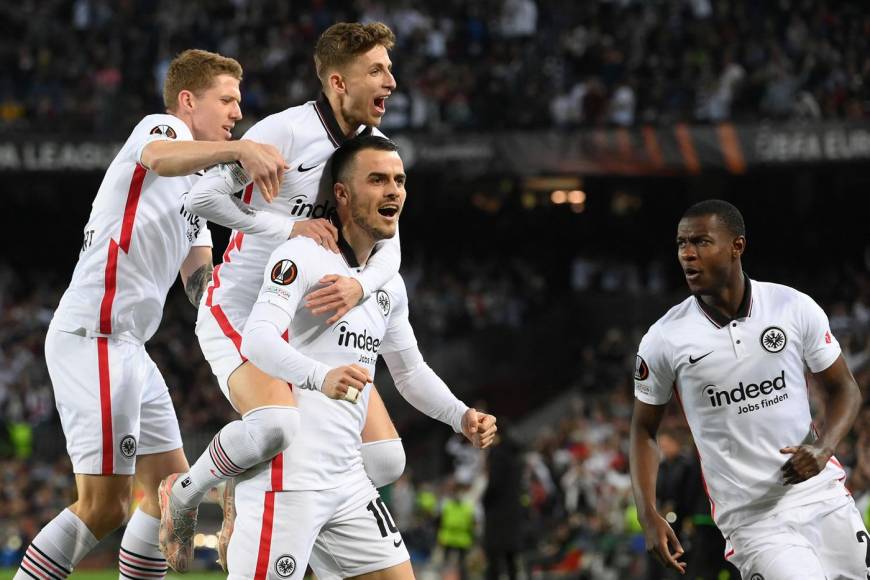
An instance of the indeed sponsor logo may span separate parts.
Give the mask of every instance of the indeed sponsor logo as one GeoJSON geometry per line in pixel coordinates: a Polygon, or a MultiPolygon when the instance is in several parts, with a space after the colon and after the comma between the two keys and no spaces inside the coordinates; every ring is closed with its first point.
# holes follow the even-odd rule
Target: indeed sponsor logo
{"type": "Polygon", "coordinates": [[[292,216],[309,218],[313,219],[318,218],[330,218],[335,212],[335,207],[328,199],[318,204],[313,204],[308,201],[308,197],[304,195],[297,195],[290,199],[290,212],[292,216]]]}
{"type": "Polygon", "coordinates": [[[367,328],[360,332],[356,332],[350,329],[348,323],[343,323],[338,326],[339,333],[338,338],[338,346],[350,347],[359,350],[367,351],[376,354],[381,343],[381,339],[375,338],[367,333],[367,328]]]}
{"type": "MultiPolygon", "coordinates": [[[[709,399],[711,406],[715,408],[742,402],[773,394],[786,389],[787,385],[784,370],[780,374],[771,379],[758,382],[745,384],[741,380],[735,388],[718,390],[717,385],[707,385],[702,391],[709,399]]],[[[787,393],[780,393],[780,397],[787,398],[787,393]]]]}

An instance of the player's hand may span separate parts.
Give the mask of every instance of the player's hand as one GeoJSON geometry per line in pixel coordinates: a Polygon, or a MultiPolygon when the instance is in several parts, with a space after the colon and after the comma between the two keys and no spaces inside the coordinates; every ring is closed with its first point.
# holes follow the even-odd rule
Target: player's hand
{"type": "Polygon", "coordinates": [[[651,554],[664,566],[675,570],[685,575],[686,563],[678,560],[683,556],[684,551],[671,526],[660,514],[655,513],[649,522],[644,525],[645,544],[647,552],[651,554]]]}
{"type": "Polygon", "coordinates": [[[336,275],[326,275],[319,280],[319,284],[325,286],[306,295],[304,306],[309,309],[313,315],[318,315],[335,310],[334,314],[327,320],[327,325],[331,325],[337,321],[351,309],[358,304],[363,294],[362,286],[355,278],[336,275]]]}
{"type": "Polygon", "coordinates": [[[338,232],[335,226],[327,220],[322,218],[303,220],[295,222],[291,231],[289,238],[300,236],[308,237],[314,240],[318,244],[335,253],[339,253],[339,249],[337,244],[338,236],[338,232]]]}
{"type": "Polygon", "coordinates": [[[805,444],[795,447],[787,447],[780,449],[780,453],[792,455],[781,467],[783,478],[783,483],[787,485],[801,483],[820,473],[833,455],[833,450],[820,448],[810,444],[805,444]]]}
{"type": "Polygon", "coordinates": [[[368,371],[364,367],[353,364],[337,367],[331,370],[326,375],[321,390],[322,393],[332,399],[345,400],[355,403],[359,394],[365,386],[372,381],[368,371]]]}
{"type": "Polygon", "coordinates": [[[463,435],[472,442],[475,447],[483,449],[489,447],[493,443],[497,431],[496,420],[495,416],[478,411],[473,408],[469,408],[462,417],[461,426],[463,435]]]}
{"type": "Polygon", "coordinates": [[[260,192],[266,202],[270,202],[277,196],[284,174],[289,168],[279,150],[271,145],[257,143],[253,141],[243,139],[237,142],[239,147],[239,161],[260,192]]]}

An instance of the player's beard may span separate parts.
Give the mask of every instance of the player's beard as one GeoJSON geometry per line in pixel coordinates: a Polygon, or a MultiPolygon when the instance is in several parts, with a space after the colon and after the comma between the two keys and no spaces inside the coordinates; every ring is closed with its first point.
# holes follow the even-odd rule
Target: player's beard
{"type": "Polygon", "coordinates": [[[351,215],[351,219],[355,225],[370,236],[375,241],[392,238],[395,234],[395,230],[389,231],[369,222],[366,212],[357,204],[352,202],[350,205],[351,215]]]}

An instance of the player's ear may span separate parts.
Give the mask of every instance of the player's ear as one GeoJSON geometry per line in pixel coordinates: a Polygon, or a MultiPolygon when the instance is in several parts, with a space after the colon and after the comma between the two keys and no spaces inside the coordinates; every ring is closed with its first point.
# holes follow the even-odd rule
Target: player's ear
{"type": "Polygon", "coordinates": [[[341,182],[336,182],[334,185],[334,194],[336,201],[338,205],[347,205],[349,202],[349,191],[345,184],[341,182]]]}
{"type": "Polygon", "coordinates": [[[741,257],[745,250],[746,246],[746,238],[743,236],[737,236],[732,243],[732,255],[735,259],[741,257]]]}
{"type": "Polygon", "coordinates": [[[346,93],[346,85],[342,75],[338,71],[334,71],[328,75],[327,82],[328,86],[337,94],[342,94],[346,93]]]}
{"type": "Polygon", "coordinates": [[[187,90],[181,90],[178,94],[177,99],[178,111],[188,111],[192,109],[194,105],[195,96],[191,91],[187,90]]]}

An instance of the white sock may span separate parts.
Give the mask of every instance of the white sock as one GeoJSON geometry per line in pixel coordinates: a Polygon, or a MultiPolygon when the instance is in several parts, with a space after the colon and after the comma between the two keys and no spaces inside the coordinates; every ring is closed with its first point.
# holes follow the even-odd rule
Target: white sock
{"type": "Polygon", "coordinates": [[[68,576],[85,555],[91,551],[98,543],[97,539],[78,516],[68,509],[65,509],[39,532],[27,549],[14,580],[62,580],[68,576]]]}
{"type": "Polygon", "coordinates": [[[164,578],[167,572],[167,563],[159,548],[158,539],[160,520],[137,509],[128,523],[123,536],[119,553],[119,580],[131,579],[136,580],[159,580],[164,578]]]}
{"type": "Polygon", "coordinates": [[[173,505],[184,508],[191,508],[199,505],[206,493],[221,482],[244,473],[249,468],[271,459],[289,446],[299,426],[299,413],[297,407],[283,406],[258,407],[244,414],[242,419],[229,423],[215,436],[207,449],[194,464],[188,473],[178,478],[172,489],[173,505]]]}

